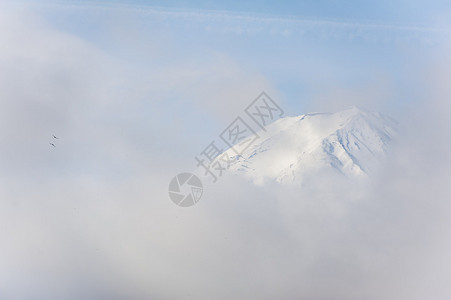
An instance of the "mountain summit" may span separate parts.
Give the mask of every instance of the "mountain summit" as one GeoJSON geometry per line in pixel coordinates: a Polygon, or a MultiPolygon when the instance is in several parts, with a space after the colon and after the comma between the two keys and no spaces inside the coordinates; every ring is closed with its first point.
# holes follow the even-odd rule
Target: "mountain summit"
{"type": "Polygon", "coordinates": [[[333,113],[311,113],[299,116],[282,118],[271,124],[258,133],[259,139],[239,156],[231,148],[225,152],[231,162],[229,172],[243,175],[258,184],[271,180],[283,183],[301,182],[306,177],[324,172],[332,172],[351,177],[366,177],[375,169],[385,154],[389,143],[395,135],[396,122],[390,118],[379,113],[365,111],[357,107],[353,106],[344,110],[333,113]]]}

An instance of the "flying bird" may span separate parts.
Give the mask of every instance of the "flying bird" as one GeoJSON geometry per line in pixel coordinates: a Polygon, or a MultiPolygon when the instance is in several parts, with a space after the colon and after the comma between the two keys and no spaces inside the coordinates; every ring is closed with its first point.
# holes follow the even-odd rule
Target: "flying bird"
{"type": "Polygon", "coordinates": [[[52,143],[49,144],[52,145],[53,147],[57,147],[52,143]]]}
{"type": "Polygon", "coordinates": [[[60,139],[54,135],[52,136],[56,139],[60,139]]]}

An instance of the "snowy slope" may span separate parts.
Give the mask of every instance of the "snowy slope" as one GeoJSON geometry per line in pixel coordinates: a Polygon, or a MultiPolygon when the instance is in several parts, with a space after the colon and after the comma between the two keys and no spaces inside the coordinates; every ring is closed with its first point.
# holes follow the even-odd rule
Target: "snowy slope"
{"type": "Polygon", "coordinates": [[[326,170],[336,172],[345,176],[358,177],[366,177],[375,169],[387,150],[387,146],[395,134],[396,123],[391,119],[379,113],[367,112],[354,106],[339,112],[333,113],[312,113],[295,117],[285,117],[267,126],[265,131],[258,132],[259,138],[255,143],[240,155],[238,155],[230,149],[225,152],[231,161],[229,172],[243,175],[258,183],[262,183],[268,180],[273,180],[285,183],[300,182],[306,177],[326,170]]]}

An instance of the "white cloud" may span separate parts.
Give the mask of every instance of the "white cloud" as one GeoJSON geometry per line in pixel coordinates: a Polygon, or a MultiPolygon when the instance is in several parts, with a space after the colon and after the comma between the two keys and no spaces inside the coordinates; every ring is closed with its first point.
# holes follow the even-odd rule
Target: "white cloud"
{"type": "Polygon", "coordinates": [[[31,15],[1,19],[0,43],[7,46],[0,49],[0,139],[0,180],[0,298],[29,300],[34,299],[226,299],[235,298],[258,299],[290,298],[345,299],[449,299],[450,292],[446,281],[449,277],[449,167],[449,92],[445,76],[450,68],[439,60],[440,68],[431,67],[428,97],[401,120],[406,129],[391,162],[373,187],[360,187],[341,181],[327,178],[307,190],[281,189],[277,186],[256,187],[238,179],[226,178],[216,185],[207,185],[203,200],[190,209],[181,209],[171,203],[166,192],[167,184],[184,159],[179,126],[171,126],[175,121],[167,115],[167,97],[186,95],[186,104],[193,102],[216,116],[227,118],[257,89],[271,85],[258,73],[243,69],[229,57],[214,56],[199,66],[190,61],[183,65],[171,64],[155,73],[132,67],[78,38],[53,29],[31,15]],[[57,149],[51,149],[47,143],[53,132],[61,136],[57,149]],[[142,141],[154,143],[157,137],[163,145],[149,149],[142,141]],[[152,84],[147,86],[147,74],[152,84]],[[252,82],[243,87],[242,82],[252,82]]]}

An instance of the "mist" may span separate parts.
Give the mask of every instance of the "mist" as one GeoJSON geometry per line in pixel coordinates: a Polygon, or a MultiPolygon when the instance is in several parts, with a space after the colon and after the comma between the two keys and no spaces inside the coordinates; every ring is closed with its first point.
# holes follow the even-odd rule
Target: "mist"
{"type": "MultiPolygon", "coordinates": [[[[451,268],[450,142],[451,92],[447,80],[450,76],[451,60],[447,41],[425,46],[420,38],[418,51],[405,51],[407,64],[399,68],[402,80],[386,70],[380,73],[372,69],[363,80],[343,85],[339,63],[314,72],[329,74],[322,79],[316,75],[307,80],[307,73],[290,70],[307,86],[303,92],[290,94],[266,72],[222,49],[205,47],[199,56],[181,51],[178,36],[165,26],[162,30],[134,27],[129,18],[111,20],[115,13],[95,9],[94,18],[75,12],[67,15],[75,20],[85,17],[98,26],[93,32],[106,32],[122,26],[131,32],[124,47],[116,46],[115,38],[122,40],[120,31],[99,41],[62,25],[50,17],[61,8],[5,3],[0,19],[0,299],[40,299],[266,299],[449,299],[451,268]],[[399,122],[398,136],[376,174],[364,182],[333,175],[321,176],[300,186],[289,186],[271,182],[261,187],[239,177],[228,174],[214,184],[203,178],[205,192],[198,204],[188,208],[177,207],[168,197],[168,185],[173,176],[196,168],[194,157],[263,90],[279,100],[289,115],[318,111],[334,111],[352,104],[391,115],[399,122]]],[[[337,54],[324,55],[324,60],[312,55],[325,64],[337,54]]],[[[319,42],[312,42],[312,53],[319,42]]],[[[334,29],[328,36],[335,40],[334,29]]]]}

